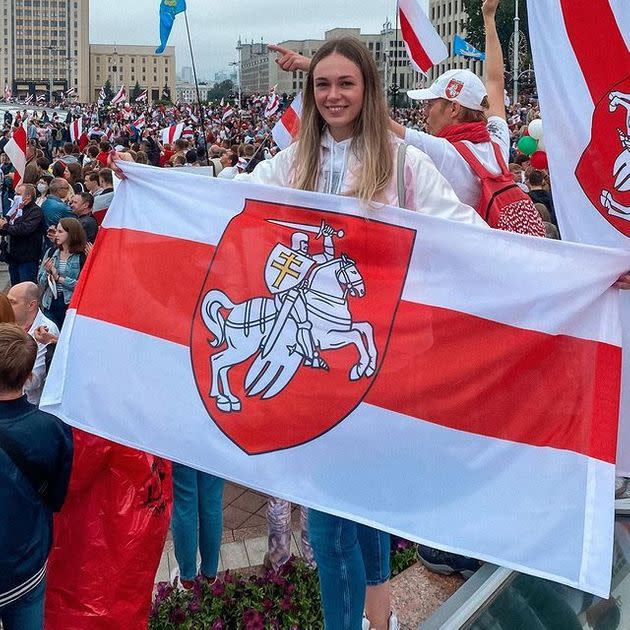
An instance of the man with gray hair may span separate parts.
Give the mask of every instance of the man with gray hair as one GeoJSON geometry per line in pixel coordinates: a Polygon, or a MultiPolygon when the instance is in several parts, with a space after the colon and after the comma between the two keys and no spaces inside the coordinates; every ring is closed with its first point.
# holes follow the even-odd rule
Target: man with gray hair
{"type": "Polygon", "coordinates": [[[70,185],[64,178],[54,178],[50,183],[48,196],[42,205],[42,209],[44,216],[44,225],[46,229],[52,225],[56,226],[61,219],[67,217],[73,217],[74,215],[70,207],[64,201],[70,191],[70,185]]]}
{"type": "MultiPolygon", "coordinates": [[[[42,326],[50,333],[58,337],[59,330],[55,323],[48,319],[39,308],[39,288],[34,282],[23,282],[12,287],[6,295],[13,309],[16,324],[31,336],[35,338],[35,331],[42,326]]],[[[46,345],[38,343],[37,356],[32,371],[31,379],[27,382],[24,388],[28,401],[34,404],[38,404],[42,393],[46,374],[46,345]]]]}

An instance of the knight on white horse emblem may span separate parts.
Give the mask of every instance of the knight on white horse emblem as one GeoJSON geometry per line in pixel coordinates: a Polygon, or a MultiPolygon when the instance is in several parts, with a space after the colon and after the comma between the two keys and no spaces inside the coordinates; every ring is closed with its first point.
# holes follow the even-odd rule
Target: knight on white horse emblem
{"type": "Polygon", "coordinates": [[[352,345],[358,350],[358,361],[349,369],[349,380],[368,378],[376,373],[377,355],[372,325],[367,322],[354,322],[348,306],[348,296],[362,298],[365,294],[365,283],[354,261],[345,255],[335,256],[334,237],[343,238],[344,233],[322,222],[320,226],[284,222],[269,219],[271,223],[295,230],[291,239],[291,248],[279,242],[270,253],[264,268],[265,282],[271,296],[254,297],[239,304],[233,303],[225,293],[215,289],[208,292],[202,301],[201,312],[204,323],[214,338],[209,341],[213,347],[226,347],[210,357],[211,379],[210,397],[215,399],[218,410],[225,412],[239,412],[242,407],[241,399],[232,392],[228,375],[230,368],[256,355],[246,375],[244,389],[247,396],[258,396],[268,399],[280,393],[289,383],[301,366],[329,370],[321,352],[352,345]],[[309,253],[309,233],[324,241],[321,253],[309,253]],[[227,317],[222,314],[222,308],[230,311],[227,317]]]}

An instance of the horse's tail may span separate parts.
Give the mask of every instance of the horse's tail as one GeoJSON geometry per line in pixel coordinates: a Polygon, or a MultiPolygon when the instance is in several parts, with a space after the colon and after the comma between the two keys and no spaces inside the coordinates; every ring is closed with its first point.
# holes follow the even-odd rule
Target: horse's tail
{"type": "Polygon", "coordinates": [[[206,326],[214,336],[214,339],[209,342],[214,347],[220,346],[223,342],[225,337],[225,320],[220,311],[221,307],[229,309],[233,309],[236,305],[222,291],[216,290],[211,290],[206,295],[203,300],[201,308],[202,318],[206,326]]]}

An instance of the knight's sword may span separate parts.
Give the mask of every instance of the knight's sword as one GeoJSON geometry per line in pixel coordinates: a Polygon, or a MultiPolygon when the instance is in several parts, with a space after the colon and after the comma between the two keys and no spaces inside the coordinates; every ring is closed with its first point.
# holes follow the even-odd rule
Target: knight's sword
{"type": "MultiPolygon", "coordinates": [[[[318,238],[322,236],[323,230],[325,224],[323,220],[320,226],[288,222],[277,220],[267,219],[268,222],[285,227],[302,231],[304,232],[316,234],[318,238]]],[[[333,231],[333,235],[339,238],[343,238],[345,234],[343,230],[333,231]]]]}

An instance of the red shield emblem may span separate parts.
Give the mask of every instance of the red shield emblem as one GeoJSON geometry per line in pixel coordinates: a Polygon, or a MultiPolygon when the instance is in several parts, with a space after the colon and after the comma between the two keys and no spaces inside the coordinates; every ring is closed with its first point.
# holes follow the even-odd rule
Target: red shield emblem
{"type": "Polygon", "coordinates": [[[626,236],[630,236],[630,77],[611,87],[609,92],[597,104],[593,116],[591,141],[581,157],[576,170],[576,177],[585,193],[593,205],[611,225],[626,236]]]}
{"type": "Polygon", "coordinates": [[[446,98],[453,99],[457,97],[461,92],[464,86],[462,82],[455,79],[451,79],[448,84],[445,90],[446,98]]]}
{"type": "Polygon", "coordinates": [[[342,214],[249,200],[243,211],[229,223],[218,246],[199,297],[191,332],[191,354],[197,388],[210,417],[232,441],[249,454],[258,454],[296,446],[317,438],[343,420],[360,402],[374,382],[386,353],[389,337],[405,281],[415,236],[413,230],[342,214]]]}

